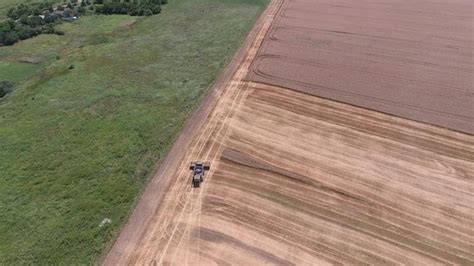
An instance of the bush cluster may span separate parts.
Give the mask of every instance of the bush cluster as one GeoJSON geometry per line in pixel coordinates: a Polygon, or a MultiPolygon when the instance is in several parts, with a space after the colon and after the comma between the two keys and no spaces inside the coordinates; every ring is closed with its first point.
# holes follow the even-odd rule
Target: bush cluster
{"type": "Polygon", "coordinates": [[[9,81],[0,81],[0,98],[4,97],[7,93],[11,92],[15,84],[9,81]]]}
{"type": "Polygon", "coordinates": [[[43,19],[37,16],[31,17],[22,16],[18,22],[10,20],[5,21],[0,23],[0,45],[11,45],[21,40],[24,40],[36,36],[40,34],[48,34],[59,33],[54,28],[57,18],[53,16],[48,16],[43,19]]]}
{"type": "Polygon", "coordinates": [[[7,14],[7,17],[13,20],[17,20],[24,16],[28,17],[31,16],[38,16],[42,14],[44,10],[49,10],[49,12],[53,12],[53,3],[43,2],[41,3],[36,3],[27,5],[25,4],[21,4],[17,6],[10,9],[9,10],[7,14]]]}
{"type": "Polygon", "coordinates": [[[54,16],[48,15],[43,19],[37,16],[33,16],[29,17],[24,14],[17,22],[10,20],[0,22],[0,45],[11,45],[21,40],[24,40],[36,36],[40,34],[49,34],[58,33],[54,28],[57,18],[54,16]]]}
{"type": "Polygon", "coordinates": [[[127,14],[133,16],[150,16],[161,12],[161,5],[165,2],[158,0],[145,1],[123,2],[104,2],[100,0],[96,0],[95,4],[102,3],[95,7],[95,12],[103,14],[127,14]]]}
{"type": "Polygon", "coordinates": [[[11,45],[21,40],[23,40],[42,34],[48,34],[59,33],[54,29],[54,25],[58,23],[58,18],[52,14],[53,10],[51,3],[44,2],[44,3],[26,5],[22,4],[19,5],[10,9],[7,14],[8,20],[0,22],[0,45],[11,45]],[[41,19],[40,14],[45,17],[41,19]]]}

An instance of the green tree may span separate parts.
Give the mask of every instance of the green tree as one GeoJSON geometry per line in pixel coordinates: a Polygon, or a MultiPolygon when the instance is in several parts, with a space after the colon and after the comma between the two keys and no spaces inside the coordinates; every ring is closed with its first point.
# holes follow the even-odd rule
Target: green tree
{"type": "Polygon", "coordinates": [[[33,11],[33,15],[37,16],[41,15],[42,12],[41,11],[39,8],[35,8],[33,11]]]}
{"type": "Polygon", "coordinates": [[[143,13],[144,16],[149,16],[153,15],[153,13],[149,8],[145,8],[144,12],[143,13]]]}
{"type": "Polygon", "coordinates": [[[26,25],[30,22],[29,21],[28,15],[25,14],[21,16],[19,22],[22,24],[26,25]]]}
{"type": "Polygon", "coordinates": [[[4,37],[3,43],[6,45],[10,45],[14,44],[19,41],[19,37],[17,33],[13,31],[9,31],[11,32],[6,33],[4,37]]]}
{"type": "Polygon", "coordinates": [[[24,40],[29,38],[33,36],[34,36],[34,32],[31,28],[27,27],[22,27],[21,29],[17,31],[18,36],[19,40],[24,40]]]}
{"type": "Polygon", "coordinates": [[[37,27],[41,25],[44,25],[44,20],[37,16],[35,16],[28,19],[28,25],[33,28],[37,27]]]}

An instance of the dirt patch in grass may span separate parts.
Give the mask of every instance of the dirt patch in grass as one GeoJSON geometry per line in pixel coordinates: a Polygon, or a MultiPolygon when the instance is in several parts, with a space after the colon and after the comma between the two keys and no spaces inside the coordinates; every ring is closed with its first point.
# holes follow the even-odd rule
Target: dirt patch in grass
{"type": "Polygon", "coordinates": [[[35,57],[23,57],[18,60],[21,63],[38,64],[40,64],[42,62],[41,58],[35,57]]]}
{"type": "Polygon", "coordinates": [[[121,23],[120,26],[124,28],[128,28],[133,26],[134,25],[138,22],[136,19],[130,19],[132,20],[128,20],[121,23]]]}

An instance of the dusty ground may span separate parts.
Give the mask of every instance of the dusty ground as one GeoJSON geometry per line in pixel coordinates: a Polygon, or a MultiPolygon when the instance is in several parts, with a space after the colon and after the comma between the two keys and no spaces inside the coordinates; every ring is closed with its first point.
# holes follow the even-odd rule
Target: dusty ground
{"type": "Polygon", "coordinates": [[[220,81],[184,133],[150,185],[119,239],[105,260],[105,264],[232,264],[243,265],[280,264],[311,264],[316,265],[340,263],[360,264],[364,263],[385,264],[401,263],[430,265],[451,263],[474,264],[474,136],[320,98],[297,91],[245,80],[250,67],[276,14],[280,14],[281,1],[274,0],[250,36],[249,41],[220,81]],[[198,159],[211,161],[211,169],[200,189],[191,189],[191,174],[188,168],[189,162],[198,159]]]}
{"type": "Polygon", "coordinates": [[[474,135],[474,32],[474,6],[472,0],[440,1],[407,1],[395,0],[387,1],[317,0],[292,0],[286,2],[276,18],[252,68],[251,80],[292,88],[315,95],[380,111],[469,133],[474,135]]]}

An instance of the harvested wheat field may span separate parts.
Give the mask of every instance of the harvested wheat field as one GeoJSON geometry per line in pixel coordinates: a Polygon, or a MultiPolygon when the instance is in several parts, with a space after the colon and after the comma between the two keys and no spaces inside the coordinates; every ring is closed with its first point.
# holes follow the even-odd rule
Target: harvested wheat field
{"type": "MultiPolygon", "coordinates": [[[[406,119],[394,109],[395,116],[346,104],[344,99],[331,100],[318,97],[319,93],[304,90],[290,82],[284,84],[270,85],[275,80],[258,81],[253,71],[263,65],[257,58],[266,53],[274,29],[281,19],[294,6],[317,8],[321,5],[334,6],[320,1],[275,1],[270,5],[252,31],[243,47],[185,130],[147,189],[125,228],[105,260],[106,265],[127,264],[226,264],[249,265],[274,264],[412,264],[474,264],[474,136],[459,131],[470,131],[469,125],[456,120],[451,126],[458,131],[406,119]],[[211,167],[200,188],[192,188],[189,163],[196,160],[211,161],[211,167]]],[[[444,9],[443,0],[433,4],[434,11],[444,11],[446,16],[464,11],[466,2],[452,2],[457,8],[444,9]]],[[[387,6],[396,9],[409,1],[392,1],[372,5],[387,6]]],[[[443,125],[435,116],[427,116],[428,122],[443,125]]],[[[413,13],[430,12],[415,4],[413,13]]],[[[469,77],[464,73],[464,80],[451,86],[462,86],[469,77]]],[[[340,5],[349,5],[350,1],[339,1],[340,5]]],[[[323,23],[309,19],[311,25],[323,23]]],[[[438,112],[446,111],[441,103],[438,112]]],[[[366,79],[368,85],[378,81],[366,79]]],[[[289,78],[280,73],[283,80],[289,78]]],[[[279,63],[273,62],[276,70],[279,63]]]]}

